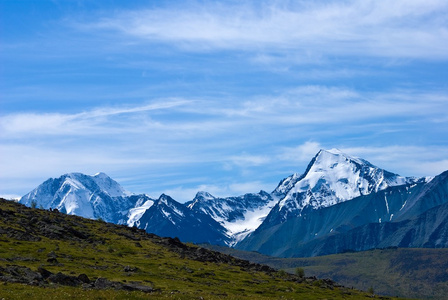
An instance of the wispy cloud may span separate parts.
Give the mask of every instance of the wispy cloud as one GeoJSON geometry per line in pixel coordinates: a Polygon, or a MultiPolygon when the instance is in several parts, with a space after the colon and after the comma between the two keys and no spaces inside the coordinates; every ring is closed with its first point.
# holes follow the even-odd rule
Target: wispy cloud
{"type": "MultiPolygon", "coordinates": [[[[277,156],[277,160],[278,159],[282,161],[286,161],[289,163],[305,163],[311,160],[311,159],[320,149],[324,148],[319,142],[308,141],[303,144],[293,147],[288,147],[280,148],[280,152],[277,156]]],[[[296,172],[300,172],[299,170],[296,172]]]]}
{"type": "MultiPolygon", "coordinates": [[[[126,107],[106,107],[98,108],[88,111],[73,114],[51,113],[14,113],[0,117],[0,127],[5,137],[18,134],[39,135],[59,135],[63,134],[80,135],[88,135],[104,133],[103,126],[106,122],[113,126],[111,119],[119,120],[119,115],[128,115],[142,113],[159,110],[172,109],[192,102],[190,101],[165,99],[164,101],[156,102],[142,106],[126,107]]],[[[122,130],[122,124],[114,126],[116,131],[122,130]]],[[[112,128],[108,127],[106,132],[113,133],[112,128]]],[[[131,117],[127,116],[125,120],[129,121],[131,117]]],[[[146,121],[145,125],[149,124],[146,121]]]]}
{"type": "Polygon", "coordinates": [[[361,157],[366,159],[380,167],[388,166],[388,171],[399,173],[404,176],[434,176],[448,169],[448,159],[445,153],[448,153],[448,148],[445,146],[423,146],[401,145],[388,145],[390,146],[374,147],[341,147],[341,150],[351,155],[361,157]]]}
{"type": "MultiPolygon", "coordinates": [[[[237,196],[242,195],[248,193],[256,193],[268,187],[273,190],[276,187],[265,183],[267,182],[255,181],[251,181],[249,182],[244,182],[225,184],[216,184],[214,185],[210,184],[208,185],[204,184],[191,187],[188,188],[184,187],[178,187],[174,189],[168,189],[163,192],[167,194],[179,201],[184,202],[192,200],[198,191],[206,191],[216,197],[220,197],[237,196]]],[[[268,192],[272,192],[269,189],[268,192]]]]}
{"type": "Polygon", "coordinates": [[[243,155],[235,156],[231,156],[228,160],[233,164],[246,167],[249,166],[256,166],[263,165],[270,162],[271,160],[268,156],[262,155],[255,155],[241,154],[243,155]]]}
{"type": "Polygon", "coordinates": [[[419,0],[406,1],[402,0],[390,2],[380,1],[319,1],[315,2],[305,1],[267,1],[248,3],[223,4],[212,2],[197,4],[183,4],[175,7],[128,11],[87,24],[77,25],[86,30],[109,30],[145,41],[156,41],[175,44],[185,49],[205,51],[212,49],[232,49],[269,52],[286,51],[299,51],[301,56],[321,54],[326,55],[367,55],[377,57],[401,57],[443,59],[448,58],[446,16],[448,12],[448,4],[442,0],[423,1],[419,0]]]}
{"type": "MultiPolygon", "coordinates": [[[[346,154],[356,157],[360,157],[369,161],[378,167],[383,168],[391,172],[394,172],[404,176],[435,176],[448,169],[448,160],[446,156],[448,149],[446,146],[429,146],[407,145],[392,144],[387,146],[348,146],[341,143],[324,145],[317,142],[308,141],[300,145],[293,147],[288,147],[278,148],[279,152],[276,158],[278,162],[289,164],[297,163],[301,164],[308,163],[313,156],[321,149],[328,149],[335,146],[346,154]]],[[[299,174],[305,169],[295,171],[299,174]]]]}
{"type": "MultiPolygon", "coordinates": [[[[125,134],[156,139],[160,141],[197,139],[225,137],[225,142],[234,143],[240,139],[257,139],[257,136],[250,136],[249,132],[260,134],[266,138],[280,130],[288,130],[288,126],[304,126],[313,125],[315,130],[322,130],[327,126],[342,126],[356,123],[361,128],[374,125],[376,120],[387,119],[388,125],[384,124],[384,129],[391,130],[405,129],[406,122],[420,122],[427,127],[432,123],[446,124],[445,112],[448,108],[448,94],[441,92],[421,92],[410,90],[400,90],[389,92],[362,92],[345,88],[318,86],[303,86],[275,96],[267,97],[262,96],[239,102],[201,100],[175,99],[160,100],[145,105],[122,107],[104,107],[73,114],[51,113],[14,113],[0,117],[0,127],[3,138],[15,140],[28,137],[55,136],[91,137],[104,135],[123,139],[125,134]]],[[[265,155],[236,155],[232,160],[237,164],[247,163],[256,164],[265,160],[265,155]]],[[[378,122],[376,130],[382,126],[378,122]]]]}

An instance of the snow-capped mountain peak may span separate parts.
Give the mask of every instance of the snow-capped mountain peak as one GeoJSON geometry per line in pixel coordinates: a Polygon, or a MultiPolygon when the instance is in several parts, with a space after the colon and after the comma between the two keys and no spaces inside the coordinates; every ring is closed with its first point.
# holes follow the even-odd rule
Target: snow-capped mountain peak
{"type": "Polygon", "coordinates": [[[185,216],[184,210],[186,209],[181,204],[177,202],[169,196],[165,194],[162,194],[159,198],[155,204],[155,205],[159,207],[161,211],[165,214],[166,217],[171,219],[171,215],[175,215],[180,218],[181,218],[185,216]]]}
{"type": "Polygon", "coordinates": [[[215,197],[209,193],[204,191],[200,191],[196,193],[195,199],[203,201],[207,201],[216,199],[216,197],[215,197]]]}
{"type": "MultiPolygon", "coordinates": [[[[303,175],[294,174],[283,180],[272,193],[281,199],[274,210],[282,211],[281,218],[277,215],[275,219],[279,222],[279,218],[284,220],[290,217],[300,215],[301,211],[306,208],[316,209],[331,206],[342,202],[347,201],[359,196],[382,190],[390,186],[402,185],[413,179],[402,177],[379,168],[364,159],[350,156],[337,149],[332,149],[328,150],[320,150],[311,161],[303,175]]],[[[273,211],[268,217],[272,218],[273,211]]]]}
{"type": "Polygon", "coordinates": [[[106,192],[112,197],[129,196],[133,194],[127,191],[120,185],[115,181],[103,172],[99,172],[92,176],[92,177],[95,182],[102,190],[106,192]]]}
{"type": "Polygon", "coordinates": [[[173,199],[169,196],[163,193],[164,194],[161,194],[158,200],[158,204],[171,205],[174,200],[175,199],[173,199]]]}
{"type": "Polygon", "coordinates": [[[192,201],[187,204],[187,208],[192,209],[193,209],[195,205],[198,206],[202,203],[209,201],[215,200],[218,199],[209,193],[204,191],[198,191],[196,195],[192,201]]]}
{"type": "Polygon", "coordinates": [[[34,204],[45,209],[57,209],[64,213],[77,215],[89,218],[101,218],[107,221],[119,223],[122,222],[129,209],[133,207],[133,203],[130,203],[126,197],[131,194],[126,192],[119,184],[104,173],[98,173],[92,176],[74,172],[65,174],[57,178],[50,178],[18,201],[24,204],[30,206],[34,204]]]}

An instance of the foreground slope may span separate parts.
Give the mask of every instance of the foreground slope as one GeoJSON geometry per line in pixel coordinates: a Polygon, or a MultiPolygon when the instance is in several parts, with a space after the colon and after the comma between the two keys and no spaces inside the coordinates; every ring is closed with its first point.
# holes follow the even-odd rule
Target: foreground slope
{"type": "Polygon", "coordinates": [[[164,238],[149,234],[141,230],[49,211],[29,208],[13,202],[0,199],[0,281],[4,282],[0,287],[0,295],[6,299],[22,299],[31,297],[35,299],[132,299],[159,298],[196,299],[202,297],[208,299],[268,299],[277,298],[300,299],[360,299],[370,297],[370,295],[350,289],[342,288],[327,280],[318,280],[311,278],[299,278],[273,269],[194,246],[182,244],[178,239],[164,238]]]}

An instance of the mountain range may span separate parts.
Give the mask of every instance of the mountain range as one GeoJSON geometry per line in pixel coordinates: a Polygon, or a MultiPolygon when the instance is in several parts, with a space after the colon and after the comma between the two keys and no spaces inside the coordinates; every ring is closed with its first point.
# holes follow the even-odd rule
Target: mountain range
{"type": "Polygon", "coordinates": [[[162,236],[178,237],[181,241],[229,246],[244,250],[257,251],[264,254],[285,257],[312,256],[390,246],[409,247],[448,247],[448,171],[434,177],[403,177],[377,167],[363,159],[350,156],[336,149],[321,150],[314,156],[303,174],[294,174],[282,180],[271,193],[263,191],[232,197],[221,198],[204,191],[198,192],[193,200],[182,204],[164,194],[155,200],[144,194],[137,195],[126,191],[115,181],[103,173],[90,176],[79,173],[69,173],[55,179],[49,179],[19,200],[22,204],[48,209],[57,209],[62,212],[140,228],[162,236]]]}

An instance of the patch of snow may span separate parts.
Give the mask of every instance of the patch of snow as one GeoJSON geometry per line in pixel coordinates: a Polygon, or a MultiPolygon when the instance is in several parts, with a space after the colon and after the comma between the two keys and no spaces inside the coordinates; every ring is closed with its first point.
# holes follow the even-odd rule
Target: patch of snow
{"type": "Polygon", "coordinates": [[[407,202],[407,199],[403,204],[401,208],[400,207],[400,211],[404,208],[407,202]]]}
{"type": "Polygon", "coordinates": [[[184,213],[177,208],[176,206],[172,205],[166,205],[169,207],[178,215],[182,217],[184,217],[184,213]]]}
{"type": "Polygon", "coordinates": [[[58,206],[58,210],[65,210],[67,214],[72,215],[76,215],[81,216],[87,218],[95,218],[93,208],[89,200],[91,195],[82,185],[76,185],[80,182],[70,180],[65,181],[70,181],[71,188],[69,192],[65,194],[62,200],[58,206]]]}
{"type": "Polygon", "coordinates": [[[139,221],[142,216],[146,211],[148,209],[154,204],[154,201],[152,200],[146,200],[141,206],[139,202],[138,204],[140,205],[136,207],[129,210],[128,216],[127,225],[131,227],[139,221]]]}
{"type": "Polygon", "coordinates": [[[389,207],[386,194],[385,195],[384,197],[385,201],[387,211],[387,214],[389,214],[389,207]]]}
{"type": "Polygon", "coordinates": [[[171,214],[167,212],[162,208],[161,211],[170,222],[174,225],[176,225],[176,224],[172,218],[171,214]]]}
{"type": "Polygon", "coordinates": [[[277,202],[277,199],[273,199],[265,205],[259,207],[255,209],[249,209],[244,212],[244,218],[229,222],[222,219],[219,222],[228,230],[228,234],[234,237],[234,240],[230,246],[234,245],[243,239],[258,228],[272,209],[277,202]]]}

